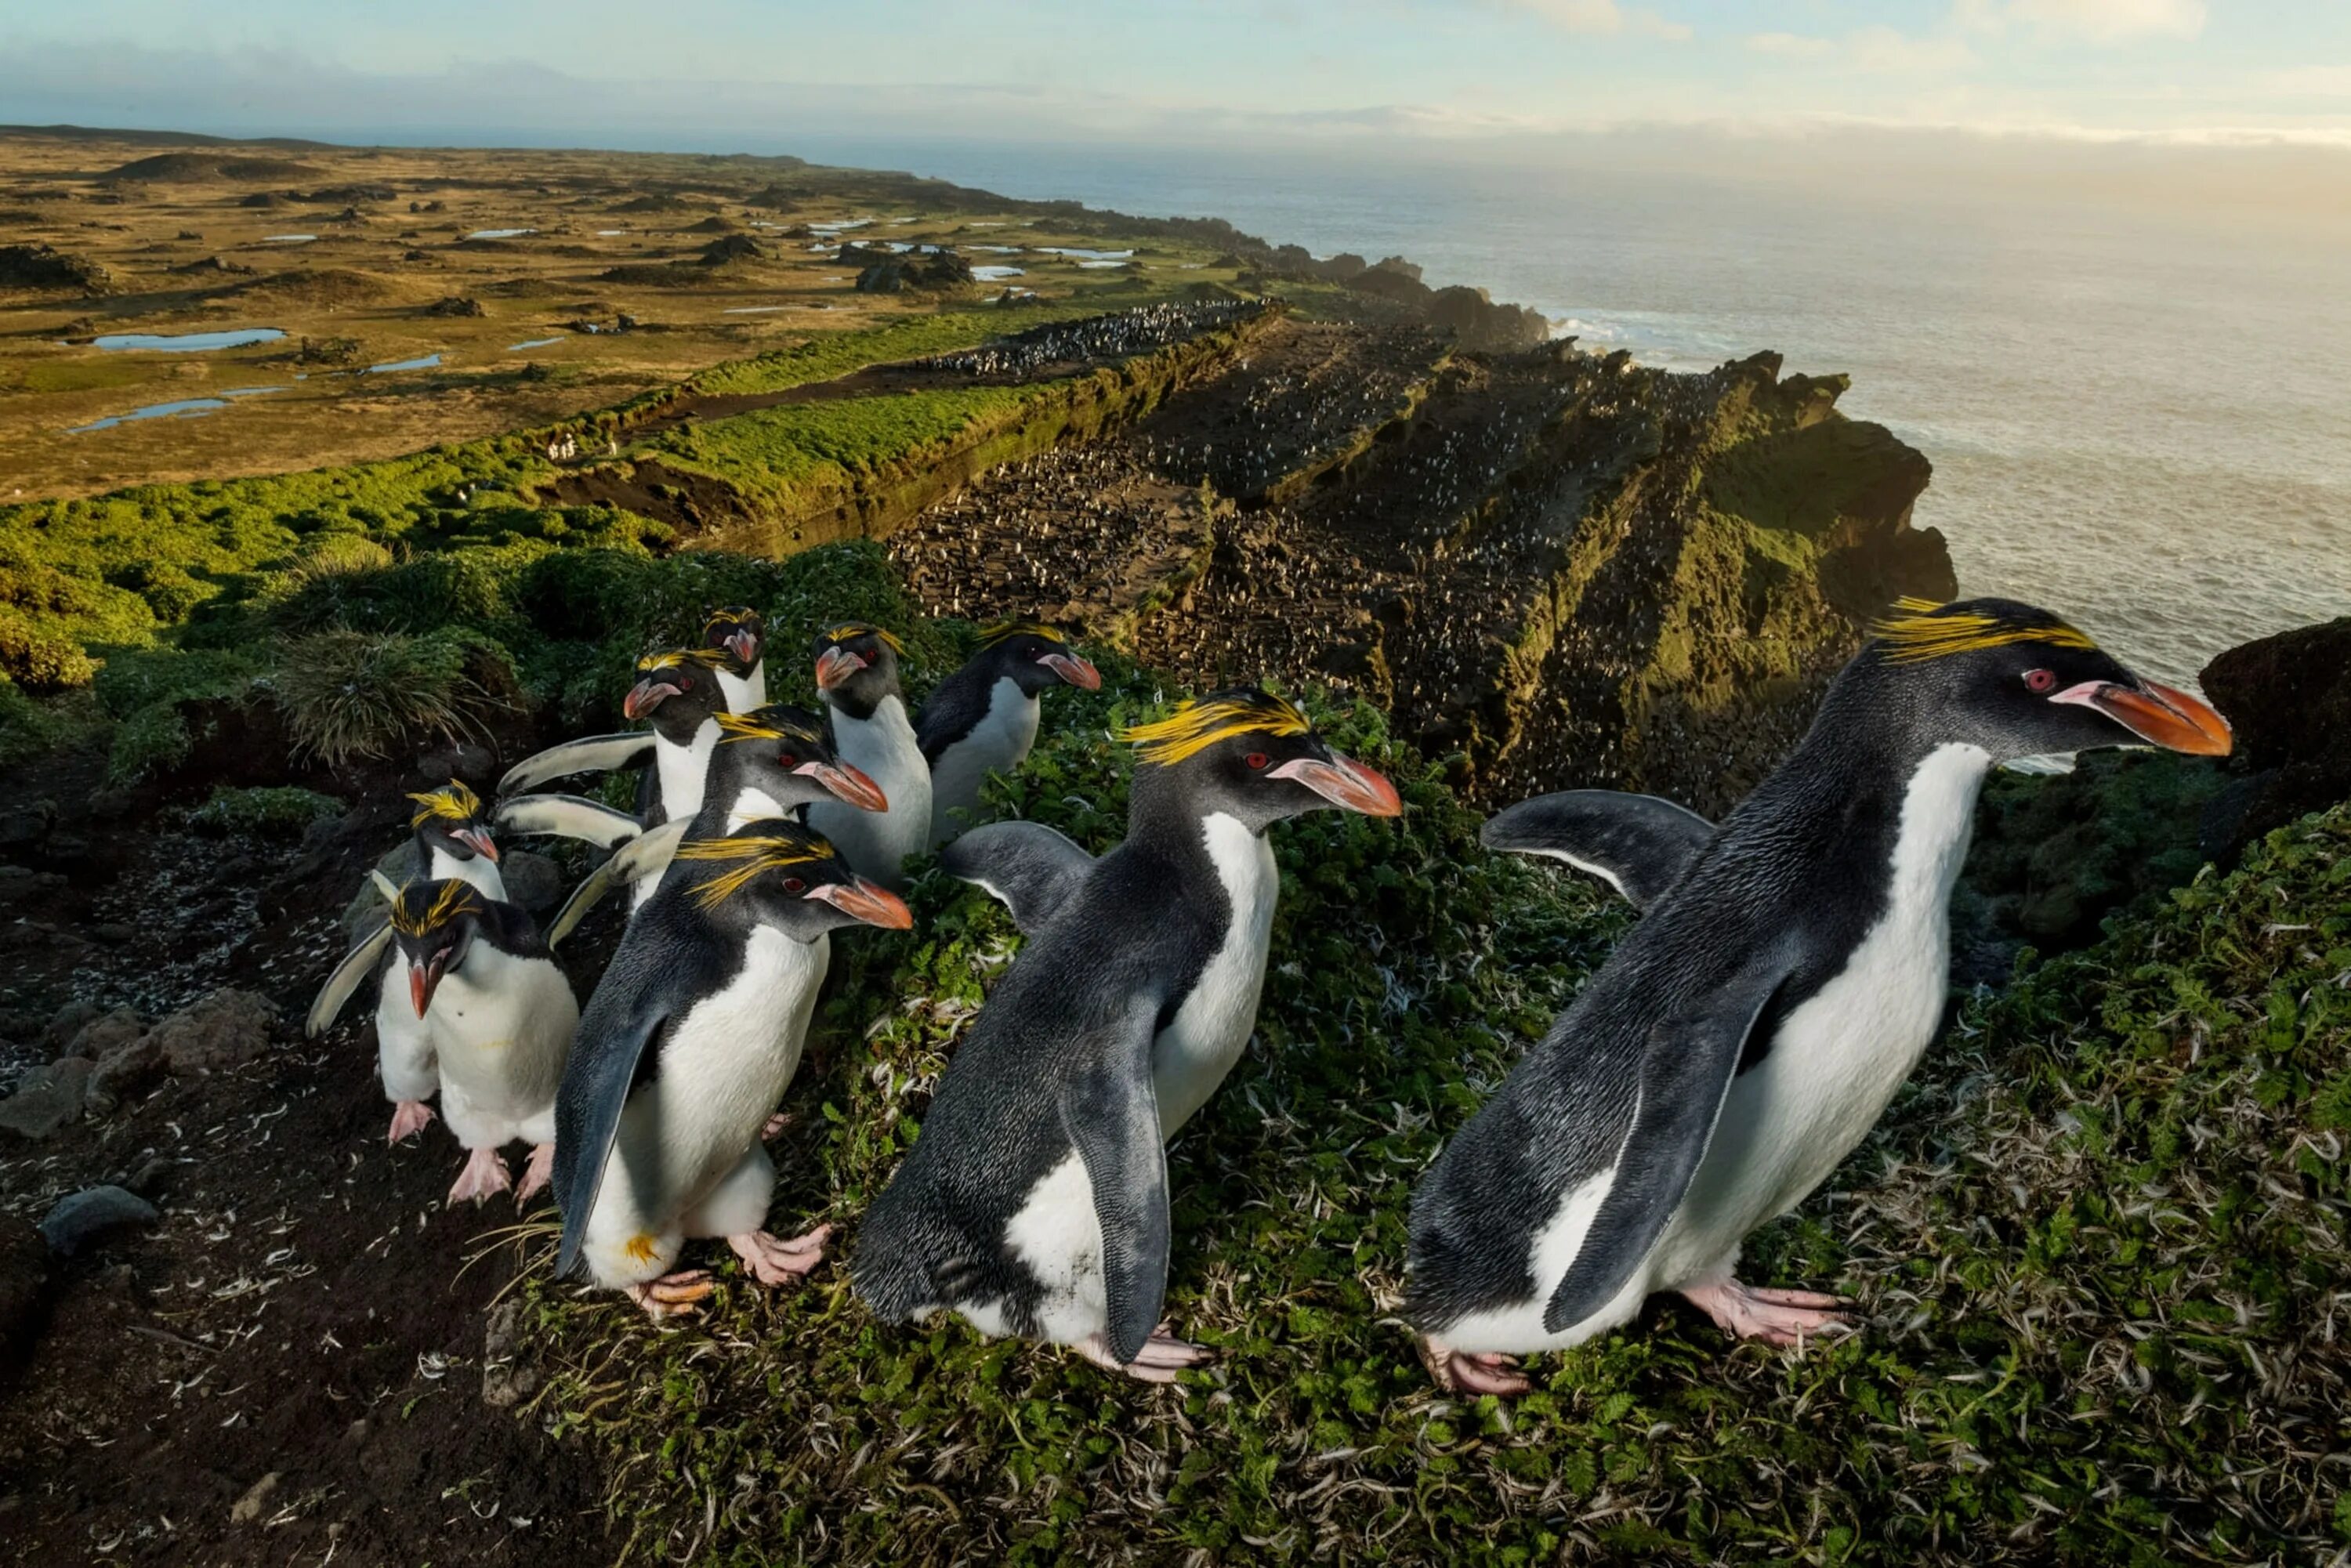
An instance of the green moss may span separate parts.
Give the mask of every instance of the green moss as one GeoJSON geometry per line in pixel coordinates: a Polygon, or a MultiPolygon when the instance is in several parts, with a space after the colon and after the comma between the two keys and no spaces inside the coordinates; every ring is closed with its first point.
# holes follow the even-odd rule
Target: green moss
{"type": "Polygon", "coordinates": [[[238,788],[216,787],[207,800],[189,813],[188,823],[193,831],[214,836],[261,834],[297,840],[314,823],[341,816],[344,805],[332,798],[296,787],[238,788]]]}

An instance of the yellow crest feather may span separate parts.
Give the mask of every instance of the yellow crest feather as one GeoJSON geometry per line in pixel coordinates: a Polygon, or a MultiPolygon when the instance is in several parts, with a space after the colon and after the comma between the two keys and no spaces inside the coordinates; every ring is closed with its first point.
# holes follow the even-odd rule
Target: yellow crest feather
{"type": "Polygon", "coordinates": [[[1288,700],[1264,693],[1226,694],[1187,701],[1165,719],[1126,728],[1119,737],[1139,747],[1142,760],[1160,767],[1179,763],[1220,740],[1244,733],[1261,732],[1276,736],[1305,734],[1312,727],[1303,714],[1288,700]]]}
{"type": "Polygon", "coordinates": [[[706,670],[716,670],[726,657],[724,650],[696,648],[666,650],[646,655],[638,662],[636,669],[641,675],[672,668],[693,667],[706,670]]]}
{"type": "Polygon", "coordinates": [[[1916,664],[1959,653],[2028,642],[2040,642],[2055,647],[2089,650],[2097,646],[2090,637],[2064,622],[2025,623],[1975,612],[1951,613],[1947,606],[1927,600],[1907,597],[1896,600],[1890,613],[1873,622],[1867,629],[1869,636],[1884,647],[1886,661],[1895,664],[1916,664]]]}
{"type": "Polygon", "coordinates": [[[420,807],[411,819],[411,828],[418,828],[434,819],[460,822],[476,820],[480,816],[481,803],[476,794],[462,781],[453,779],[448,785],[435,789],[410,794],[406,797],[420,807]]]}
{"type": "Polygon", "coordinates": [[[391,910],[391,923],[395,932],[411,936],[425,936],[459,915],[477,909],[475,892],[466,882],[452,879],[436,883],[418,884],[413,882],[403,885],[391,910]],[[420,910],[423,894],[429,888],[434,890],[432,902],[420,910]]]}
{"type": "Polygon", "coordinates": [[[1061,644],[1067,645],[1069,639],[1061,630],[1041,622],[1015,620],[1000,622],[983,628],[980,634],[980,648],[987,649],[1019,636],[1032,635],[1061,644]]]}
{"type": "Polygon", "coordinates": [[[789,717],[788,709],[773,705],[747,714],[721,713],[716,716],[721,730],[721,742],[759,739],[819,744],[822,741],[821,734],[801,721],[789,717]]]}
{"type": "Polygon", "coordinates": [[[789,832],[746,833],[687,841],[677,849],[675,858],[685,861],[729,863],[731,868],[696,888],[697,904],[706,910],[737,894],[758,877],[770,871],[836,857],[836,852],[827,840],[804,829],[789,832]]]}
{"type": "Polygon", "coordinates": [[[863,635],[872,635],[897,653],[903,654],[905,647],[897,636],[884,628],[863,622],[845,622],[824,630],[821,635],[828,643],[836,644],[863,635]]]}

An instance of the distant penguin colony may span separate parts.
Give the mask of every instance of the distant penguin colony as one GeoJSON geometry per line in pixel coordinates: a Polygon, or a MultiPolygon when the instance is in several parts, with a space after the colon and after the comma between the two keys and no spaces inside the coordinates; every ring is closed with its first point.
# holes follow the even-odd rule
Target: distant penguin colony
{"type": "MultiPolygon", "coordinates": [[[[987,780],[1024,765],[1055,687],[1098,693],[1102,675],[1058,627],[1026,620],[985,628],[967,660],[910,707],[902,637],[868,621],[835,620],[810,630],[816,711],[767,700],[768,616],[732,605],[709,613],[694,645],[648,653],[619,706],[647,727],[561,743],[511,768],[491,810],[461,780],[410,797],[410,841],[372,878],[383,911],[325,981],[308,1022],[320,1035],[369,981],[392,1143],[424,1133],[438,1113],[466,1153],[447,1203],[551,1190],[562,1218],[556,1274],[623,1295],[656,1321],[696,1314],[716,1286],[693,1243],[722,1241],[751,1280],[781,1287],[823,1264],[833,1228],[819,1213],[771,1230],[778,1110],[801,1060],[838,931],[913,929],[904,891],[932,864],[1000,901],[1024,939],[941,1076],[915,1140],[860,1223],[849,1281],[882,1323],[956,1315],[983,1334],[1042,1342],[1144,1383],[1168,1383],[1210,1359],[1164,1316],[1176,1258],[1166,1145],[1230,1075],[1255,1030],[1280,883],[1270,840],[1286,820],[1323,809],[1395,818],[1405,801],[1381,773],[1333,749],[1297,704],[1254,685],[1199,695],[1118,733],[1134,750],[1126,837],[1099,855],[1040,823],[988,817],[987,780]],[[603,857],[545,929],[507,897],[496,832],[579,840],[603,857]],[[630,915],[583,1010],[557,947],[602,898],[626,886],[630,915]],[[643,769],[632,810],[540,786],[629,767],[643,769]],[[502,1151],[528,1145],[519,1182],[502,1151]]],[[[1403,1314],[1432,1379],[1448,1392],[1510,1396],[1531,1386],[1521,1361],[1630,1323],[1653,1294],[1681,1295],[1732,1336],[1788,1347],[1856,1327],[1855,1306],[1827,1292],[1742,1282],[1737,1270],[1746,1236],[1803,1201],[1865,1136],[1938,1030],[1948,982],[1949,901],[1987,772],[2020,757],[2135,745],[2225,756],[2229,727],[2199,698],[2138,677],[2050,611],[1991,599],[1895,604],[1827,690],[1810,731],[1782,765],[1719,824],[1655,796],[1576,789],[1522,801],[1487,821],[1487,849],[1549,858],[1604,882],[1640,911],[1639,921],[1488,1103],[1456,1128],[1413,1192],[1403,1314]]]]}

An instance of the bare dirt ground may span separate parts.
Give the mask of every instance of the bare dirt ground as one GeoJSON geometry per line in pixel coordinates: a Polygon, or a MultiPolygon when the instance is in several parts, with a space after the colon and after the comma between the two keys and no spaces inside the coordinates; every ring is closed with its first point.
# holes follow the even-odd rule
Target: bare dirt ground
{"type": "MultiPolygon", "coordinates": [[[[389,1149],[370,1032],[349,1023],[316,1045],[298,1040],[295,1022],[340,943],[335,917],[377,852],[399,838],[398,789],[475,757],[309,781],[374,803],[303,841],[198,838],[161,805],[171,786],[110,795],[96,755],[0,779],[0,798],[50,803],[47,831],[9,846],[0,874],[9,977],[0,989],[0,1071],[12,1080],[60,1046],[44,1021],[67,999],[157,1017],[225,986],[261,992],[281,1009],[264,1052],[209,1071],[177,1071],[37,1143],[0,1134],[0,1264],[12,1312],[0,1384],[0,1561],[31,1563],[392,1563],[595,1561],[611,1557],[590,1455],[556,1443],[513,1410],[528,1380],[485,1396],[491,1305],[520,1260],[506,1201],[450,1213],[442,1201],[460,1158],[444,1128],[389,1149]],[[65,1260],[52,1260],[31,1227],[59,1197],[99,1182],[125,1186],[161,1208],[156,1224],[113,1231],[65,1260]]],[[[245,735],[191,765],[235,776],[231,752],[284,777],[283,746],[245,735]]]]}

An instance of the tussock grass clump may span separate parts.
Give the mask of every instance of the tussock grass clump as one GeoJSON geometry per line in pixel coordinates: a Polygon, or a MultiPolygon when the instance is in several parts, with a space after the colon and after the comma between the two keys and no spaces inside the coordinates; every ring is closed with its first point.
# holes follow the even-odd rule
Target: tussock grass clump
{"type": "Polygon", "coordinates": [[[466,671],[469,640],[440,635],[373,634],[334,630],[288,642],[270,686],[289,729],[296,753],[335,766],[355,758],[383,759],[398,746],[426,736],[456,742],[471,736],[489,695],[466,671]]]}

